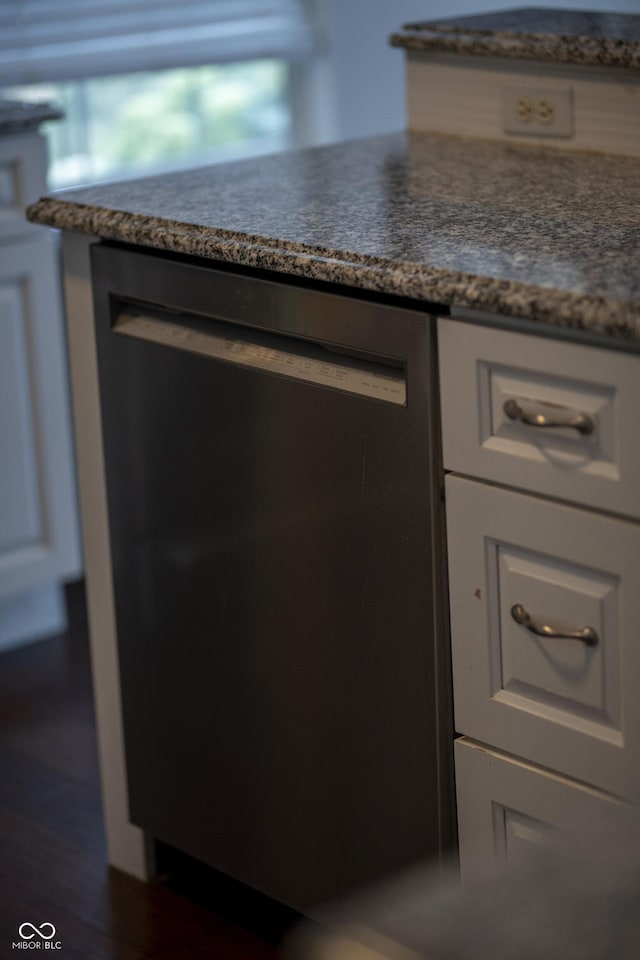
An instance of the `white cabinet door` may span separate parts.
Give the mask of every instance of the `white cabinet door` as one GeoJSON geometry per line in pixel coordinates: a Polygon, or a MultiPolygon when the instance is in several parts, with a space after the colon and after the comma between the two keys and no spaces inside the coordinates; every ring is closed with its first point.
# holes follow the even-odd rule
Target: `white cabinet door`
{"type": "Polygon", "coordinates": [[[52,236],[43,232],[0,249],[0,504],[0,601],[63,578],[77,575],[80,569],[67,382],[56,248],[52,236]]]}

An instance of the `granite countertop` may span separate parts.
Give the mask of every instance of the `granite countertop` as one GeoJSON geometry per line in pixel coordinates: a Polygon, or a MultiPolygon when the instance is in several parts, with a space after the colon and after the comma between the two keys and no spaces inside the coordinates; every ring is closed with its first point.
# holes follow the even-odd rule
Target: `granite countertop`
{"type": "Polygon", "coordinates": [[[44,121],[61,119],[64,115],[58,108],[48,103],[27,103],[0,99],[0,135],[20,133],[35,127],[44,121]]]}
{"type": "Polygon", "coordinates": [[[402,133],[143,179],[65,191],[43,199],[28,209],[29,220],[128,243],[230,262],[446,305],[469,307],[640,342],[640,183],[638,160],[623,157],[561,151],[439,135],[402,133]]]}
{"type": "Polygon", "coordinates": [[[392,45],[420,51],[439,51],[467,55],[490,56],[564,63],[583,64],[640,69],[640,15],[595,12],[550,8],[520,8],[487,14],[406,24],[401,32],[391,35],[392,45]]]}

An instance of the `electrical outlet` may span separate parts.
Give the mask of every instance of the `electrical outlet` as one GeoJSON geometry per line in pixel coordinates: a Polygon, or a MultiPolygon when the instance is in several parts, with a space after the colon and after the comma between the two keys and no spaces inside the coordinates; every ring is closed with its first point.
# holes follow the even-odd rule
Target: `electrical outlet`
{"type": "Polygon", "coordinates": [[[540,137],[572,137],[574,132],[573,103],[573,96],[571,87],[561,89],[504,87],[502,91],[502,128],[505,133],[510,133],[540,137]]]}

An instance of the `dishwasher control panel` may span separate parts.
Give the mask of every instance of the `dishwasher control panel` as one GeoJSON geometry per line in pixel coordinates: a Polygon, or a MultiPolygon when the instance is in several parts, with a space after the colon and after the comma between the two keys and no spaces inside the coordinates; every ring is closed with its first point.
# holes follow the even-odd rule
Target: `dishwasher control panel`
{"type": "Polygon", "coordinates": [[[401,406],[406,406],[406,381],[403,369],[386,364],[348,357],[319,344],[250,328],[236,328],[231,324],[209,318],[156,316],[149,312],[138,312],[127,306],[118,316],[112,330],[116,333],[195,353],[247,367],[401,406]]]}

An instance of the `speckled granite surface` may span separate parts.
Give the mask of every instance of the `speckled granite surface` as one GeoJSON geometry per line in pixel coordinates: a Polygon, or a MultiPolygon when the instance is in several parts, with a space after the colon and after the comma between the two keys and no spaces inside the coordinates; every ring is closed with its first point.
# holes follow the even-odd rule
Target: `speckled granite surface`
{"type": "Polygon", "coordinates": [[[630,158],[564,152],[436,135],[399,134],[138,180],[62,192],[32,206],[27,215],[36,222],[128,242],[444,304],[470,307],[640,341],[640,166],[630,158]]]}
{"type": "Polygon", "coordinates": [[[36,127],[41,123],[48,120],[61,119],[64,114],[56,107],[47,103],[25,103],[0,99],[0,135],[4,135],[23,132],[29,129],[36,127]]]}
{"type": "Polygon", "coordinates": [[[490,56],[564,63],[587,64],[640,69],[640,15],[595,12],[549,8],[522,8],[472,16],[406,24],[401,32],[391,35],[390,44],[414,50],[439,51],[469,55],[490,56]]]}

